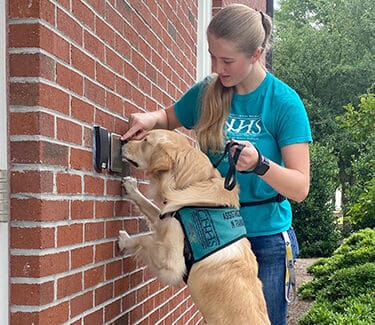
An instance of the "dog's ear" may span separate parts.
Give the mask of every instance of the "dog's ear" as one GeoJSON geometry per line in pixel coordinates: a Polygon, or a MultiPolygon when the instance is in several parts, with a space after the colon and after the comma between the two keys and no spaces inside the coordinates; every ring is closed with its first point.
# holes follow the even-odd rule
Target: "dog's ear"
{"type": "Polygon", "coordinates": [[[148,173],[155,175],[161,172],[167,171],[171,169],[173,165],[174,161],[174,159],[172,155],[171,156],[171,151],[169,147],[172,144],[165,141],[162,141],[155,146],[152,153],[148,170],[148,173]]]}

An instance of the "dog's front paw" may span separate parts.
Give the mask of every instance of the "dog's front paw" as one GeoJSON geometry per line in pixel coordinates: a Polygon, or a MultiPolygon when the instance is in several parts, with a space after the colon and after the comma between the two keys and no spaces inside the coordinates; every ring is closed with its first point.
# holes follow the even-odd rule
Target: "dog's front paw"
{"type": "Polygon", "coordinates": [[[122,185],[125,195],[130,195],[136,191],[138,191],[137,181],[135,178],[128,176],[122,178],[122,185]]]}
{"type": "Polygon", "coordinates": [[[129,246],[127,245],[130,239],[130,237],[128,233],[124,230],[120,230],[119,233],[118,242],[118,244],[120,251],[126,250],[125,249],[129,246]]]}

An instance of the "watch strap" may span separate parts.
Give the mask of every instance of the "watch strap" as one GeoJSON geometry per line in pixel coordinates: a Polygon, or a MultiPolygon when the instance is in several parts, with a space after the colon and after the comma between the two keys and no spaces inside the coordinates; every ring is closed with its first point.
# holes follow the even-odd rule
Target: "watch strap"
{"type": "Polygon", "coordinates": [[[269,160],[261,154],[258,148],[256,146],[255,148],[258,153],[258,161],[256,167],[251,171],[260,176],[262,176],[268,171],[270,167],[269,160]]]}

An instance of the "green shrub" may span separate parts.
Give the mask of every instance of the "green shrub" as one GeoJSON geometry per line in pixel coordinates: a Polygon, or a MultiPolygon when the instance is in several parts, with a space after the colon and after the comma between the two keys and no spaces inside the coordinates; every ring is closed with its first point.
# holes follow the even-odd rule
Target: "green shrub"
{"type": "Polygon", "coordinates": [[[314,275],[313,280],[303,285],[298,291],[303,299],[310,299],[315,298],[317,293],[328,285],[335,273],[339,270],[350,268],[357,265],[362,265],[369,262],[375,262],[375,230],[367,228],[355,233],[351,236],[343,241],[343,244],[338,248],[337,248],[332,256],[328,258],[322,258],[313,263],[307,270],[314,275]]]}
{"type": "Polygon", "coordinates": [[[316,299],[308,313],[298,321],[300,325],[326,325],[336,324],[340,325],[353,324],[364,325],[375,324],[375,229],[364,229],[346,239],[338,249],[336,249],[332,257],[319,259],[309,267],[308,271],[314,275],[313,280],[301,286],[299,292],[302,298],[316,299]]]}
{"type": "Polygon", "coordinates": [[[353,267],[342,269],[337,271],[330,277],[329,281],[326,285],[320,292],[320,296],[326,299],[331,301],[335,301],[342,298],[361,295],[362,294],[368,294],[375,293],[375,263],[367,263],[362,265],[357,265],[353,267]]]}
{"type": "Polygon", "coordinates": [[[373,229],[367,228],[353,234],[344,240],[341,246],[336,249],[331,257],[318,259],[308,269],[308,271],[318,277],[319,276],[330,275],[333,271],[359,264],[375,261],[375,230],[373,229]]]}
{"type": "Polygon", "coordinates": [[[330,258],[322,259],[319,264],[314,264],[309,267],[308,271],[316,276],[329,276],[336,270],[353,266],[369,262],[375,262],[375,243],[370,246],[360,247],[355,250],[347,251],[346,253],[340,252],[340,254],[336,251],[335,255],[330,258]]]}
{"type": "Polygon", "coordinates": [[[336,250],[334,254],[344,254],[351,251],[356,250],[362,247],[373,247],[375,242],[375,230],[370,228],[366,228],[354,233],[349,237],[345,239],[340,247],[336,250]]]}
{"type": "Polygon", "coordinates": [[[319,300],[314,303],[308,313],[301,318],[298,322],[299,325],[366,325],[375,324],[375,298],[374,294],[367,294],[354,297],[347,297],[333,302],[329,302],[325,300],[319,300]]]}
{"type": "Polygon", "coordinates": [[[375,292],[375,262],[352,266],[354,267],[345,268],[334,271],[329,275],[319,276],[315,278],[311,281],[303,285],[298,291],[303,299],[313,299],[317,297],[322,297],[334,301],[342,297],[353,296],[370,292],[375,292]]]}

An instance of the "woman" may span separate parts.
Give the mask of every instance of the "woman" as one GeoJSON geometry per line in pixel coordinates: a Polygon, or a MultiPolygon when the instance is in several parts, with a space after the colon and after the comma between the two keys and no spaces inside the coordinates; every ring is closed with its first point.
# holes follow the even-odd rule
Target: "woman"
{"type": "MultiPolygon", "coordinates": [[[[268,72],[264,66],[264,55],[269,42],[272,27],[271,18],[244,5],[235,4],[225,7],[214,16],[207,29],[207,36],[214,74],[199,82],[187,91],[172,107],[154,112],[132,114],[130,118],[130,128],[121,139],[142,138],[148,130],[155,128],[173,129],[181,126],[195,130],[200,147],[209,157],[213,163],[220,161],[226,143],[232,140],[231,155],[237,150],[238,159],[235,166],[237,170],[236,178],[240,188],[241,213],[245,221],[249,239],[259,265],[259,277],[263,283],[263,289],[270,319],[273,325],[286,324],[288,297],[288,284],[285,279],[286,273],[286,241],[290,240],[295,260],[298,253],[298,244],[292,227],[292,214],[289,199],[300,202],[306,198],[309,190],[309,144],[312,140],[307,114],[299,97],[294,90],[268,72]]],[[[224,177],[228,174],[229,167],[228,156],[219,163],[218,168],[224,177]]]]}

